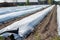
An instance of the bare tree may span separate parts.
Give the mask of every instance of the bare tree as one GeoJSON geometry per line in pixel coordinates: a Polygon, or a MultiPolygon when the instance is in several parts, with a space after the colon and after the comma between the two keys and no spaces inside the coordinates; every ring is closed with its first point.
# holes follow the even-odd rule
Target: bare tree
{"type": "Polygon", "coordinates": [[[13,5],[17,5],[17,0],[12,0],[13,5]]]}
{"type": "Polygon", "coordinates": [[[26,4],[29,5],[29,0],[26,0],[26,4]]]}

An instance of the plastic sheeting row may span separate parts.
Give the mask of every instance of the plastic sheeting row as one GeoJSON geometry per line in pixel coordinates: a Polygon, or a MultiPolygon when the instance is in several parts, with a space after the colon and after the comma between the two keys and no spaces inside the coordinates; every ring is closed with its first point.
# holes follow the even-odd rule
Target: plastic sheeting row
{"type": "Polygon", "coordinates": [[[58,29],[58,34],[60,37],[60,6],[58,4],[57,7],[57,22],[58,26],[57,31],[58,29]]]}
{"type": "Polygon", "coordinates": [[[22,38],[24,38],[28,35],[30,34],[28,33],[31,33],[39,22],[41,22],[46,15],[51,11],[54,6],[53,4],[52,6],[46,9],[45,9],[42,11],[36,13],[23,19],[16,22],[0,30],[0,32],[1,36],[2,36],[6,37],[11,35],[12,34],[13,34],[15,39],[18,40],[22,40],[22,38]],[[16,33],[15,33],[11,31],[16,31],[16,33]],[[1,33],[2,33],[2,34],[1,35],[1,33]]]}
{"type": "Polygon", "coordinates": [[[41,6],[43,7],[39,7],[32,9],[23,11],[15,12],[3,15],[0,15],[0,23],[1,23],[11,20],[9,19],[14,19],[14,18],[23,16],[34,13],[42,9],[48,7],[46,6],[41,6]]]}
{"type": "Polygon", "coordinates": [[[39,5],[40,6],[36,5],[38,6],[24,6],[14,7],[2,8],[0,10],[0,15],[13,12],[22,11],[31,9],[39,7],[42,7],[39,5]]]}

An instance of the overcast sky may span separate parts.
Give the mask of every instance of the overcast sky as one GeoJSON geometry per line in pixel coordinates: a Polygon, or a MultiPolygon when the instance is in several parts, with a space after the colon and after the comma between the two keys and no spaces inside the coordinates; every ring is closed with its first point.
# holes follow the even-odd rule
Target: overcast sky
{"type": "Polygon", "coordinates": [[[4,0],[0,0],[0,2],[4,2],[4,0]]]}
{"type": "MultiPolygon", "coordinates": [[[[38,2],[38,0],[28,0],[31,2],[38,2]]],[[[18,2],[26,2],[26,0],[18,0],[18,2]]],[[[13,0],[6,0],[6,2],[13,2],[13,0]]],[[[0,4],[2,2],[4,2],[4,0],[0,0],[0,4]]],[[[60,1],[60,0],[54,0],[56,1],[60,1]]],[[[15,0],[15,1],[16,1],[17,0],[15,0]]]]}
{"type": "MultiPolygon", "coordinates": [[[[38,0],[29,0],[30,2],[38,2],[38,0]]],[[[6,2],[13,2],[14,0],[5,0],[6,2]]],[[[26,0],[18,0],[18,2],[26,2],[26,0]]],[[[4,0],[0,0],[0,2],[4,2],[4,0]]],[[[15,1],[16,1],[16,0],[15,1]]]]}
{"type": "Polygon", "coordinates": [[[54,0],[56,1],[60,1],[60,0],[54,0]]]}

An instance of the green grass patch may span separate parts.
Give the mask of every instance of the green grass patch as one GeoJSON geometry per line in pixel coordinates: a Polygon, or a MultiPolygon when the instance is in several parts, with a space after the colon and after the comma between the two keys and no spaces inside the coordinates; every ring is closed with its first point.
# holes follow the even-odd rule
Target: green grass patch
{"type": "Polygon", "coordinates": [[[35,40],[41,40],[39,33],[36,32],[34,35],[35,40]]]}
{"type": "Polygon", "coordinates": [[[54,38],[51,39],[54,40],[60,40],[60,37],[58,36],[54,38]]]}
{"type": "Polygon", "coordinates": [[[5,38],[1,36],[0,35],[0,40],[4,40],[5,38]]]}

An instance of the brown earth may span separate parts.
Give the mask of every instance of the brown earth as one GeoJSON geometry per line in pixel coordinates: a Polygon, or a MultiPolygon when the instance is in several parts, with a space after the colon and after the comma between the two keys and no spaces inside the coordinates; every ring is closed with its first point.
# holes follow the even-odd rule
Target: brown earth
{"type": "Polygon", "coordinates": [[[57,12],[56,12],[57,10],[56,6],[55,6],[50,13],[46,16],[42,22],[38,24],[36,29],[35,29],[33,33],[31,33],[31,35],[27,38],[24,40],[50,40],[56,36],[57,36],[57,21],[56,16],[57,18],[57,12]]]}

